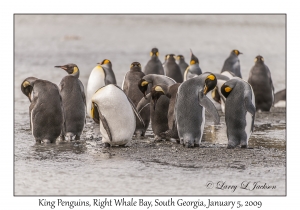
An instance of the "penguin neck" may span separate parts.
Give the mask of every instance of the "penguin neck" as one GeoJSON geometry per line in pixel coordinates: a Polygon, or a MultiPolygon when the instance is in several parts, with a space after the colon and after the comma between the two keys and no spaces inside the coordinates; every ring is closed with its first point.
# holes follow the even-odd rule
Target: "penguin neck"
{"type": "Polygon", "coordinates": [[[74,72],[71,74],[70,75],[75,77],[78,78],[79,78],[80,73],[79,70],[78,71],[74,73],[74,72]]]}
{"type": "Polygon", "coordinates": [[[156,56],[152,56],[151,59],[151,60],[156,61],[160,59],[156,56]]]}

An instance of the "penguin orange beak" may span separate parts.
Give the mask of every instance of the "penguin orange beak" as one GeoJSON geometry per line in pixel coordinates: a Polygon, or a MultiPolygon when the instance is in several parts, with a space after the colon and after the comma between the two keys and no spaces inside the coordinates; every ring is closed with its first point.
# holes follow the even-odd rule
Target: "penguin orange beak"
{"type": "Polygon", "coordinates": [[[67,67],[65,66],[55,66],[55,68],[60,68],[66,70],[67,70],[67,67]]]}

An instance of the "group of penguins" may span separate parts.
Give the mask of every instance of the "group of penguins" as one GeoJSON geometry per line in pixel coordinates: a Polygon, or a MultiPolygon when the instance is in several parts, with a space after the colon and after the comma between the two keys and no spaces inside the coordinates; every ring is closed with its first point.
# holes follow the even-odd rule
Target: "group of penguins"
{"type": "Polygon", "coordinates": [[[249,138],[252,133],[256,111],[269,111],[274,102],[274,89],[270,71],[264,62],[264,58],[260,55],[256,56],[254,65],[251,70],[247,82],[241,78],[239,56],[241,52],[237,50],[232,50],[229,56],[225,61],[220,74],[208,72],[202,72],[198,59],[191,50],[191,58],[188,65],[182,55],[166,54],[164,64],[159,60],[159,52],[157,48],[153,48],[150,53],[150,59],[142,71],[140,62],[133,62],[125,76],[121,88],[117,84],[111,61],[106,58],[92,70],[88,80],[86,94],[82,83],[79,79],[80,72],[77,64],[69,64],[54,67],[64,69],[69,74],[61,80],[59,86],[49,81],[31,77],[26,78],[21,85],[21,90],[29,99],[31,103],[29,107],[30,128],[37,143],[46,142],[54,143],[58,137],[62,140],[79,140],[86,122],[86,114],[100,125],[100,132],[102,136],[102,141],[105,147],[126,145],[134,135],[139,138],[144,136],[150,122],[156,141],[164,139],[168,140],[173,139],[187,147],[199,147],[203,135],[205,120],[205,111],[209,112],[213,118],[216,125],[220,123],[220,118],[214,103],[219,103],[225,115],[228,143],[227,148],[234,148],[240,145],[242,149],[247,147],[249,138]]]}

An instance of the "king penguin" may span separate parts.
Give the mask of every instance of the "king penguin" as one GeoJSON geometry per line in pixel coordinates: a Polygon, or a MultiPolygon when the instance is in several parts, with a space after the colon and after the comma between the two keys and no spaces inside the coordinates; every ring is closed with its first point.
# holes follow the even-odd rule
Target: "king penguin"
{"type": "MultiPolygon", "coordinates": [[[[154,102],[158,100],[161,95],[166,95],[170,100],[168,110],[168,125],[169,129],[160,135],[164,136],[165,134],[166,138],[171,138],[175,139],[179,144],[179,139],[176,122],[175,121],[174,111],[176,98],[178,89],[181,84],[182,83],[177,83],[170,86],[162,85],[157,85],[152,88],[152,98],[154,102]]],[[[155,108],[155,103],[154,106],[155,108]]]]}
{"type": "Polygon", "coordinates": [[[156,74],[165,75],[165,74],[161,61],[160,62],[158,55],[159,57],[159,52],[157,48],[153,48],[150,53],[150,59],[145,66],[143,72],[146,74],[144,75],[152,74],[156,74]]]}
{"type": "Polygon", "coordinates": [[[184,73],[185,71],[189,65],[186,63],[183,55],[177,55],[176,57],[176,61],[179,66],[183,77],[184,77],[184,73]]]}
{"type": "MultiPolygon", "coordinates": [[[[122,88],[127,97],[131,99],[135,106],[136,106],[143,97],[143,93],[138,89],[138,85],[139,81],[146,75],[141,71],[141,64],[138,62],[133,62],[130,67],[130,71],[126,73],[122,84],[122,88]]],[[[150,106],[146,106],[140,113],[140,117],[141,116],[145,124],[145,126],[136,118],[136,126],[135,133],[137,137],[144,137],[150,122],[150,106]]]]}
{"type": "Polygon", "coordinates": [[[250,71],[249,75],[248,82],[252,87],[255,95],[255,102],[256,110],[259,111],[270,111],[272,104],[273,106],[274,98],[274,89],[270,71],[268,67],[269,66],[266,66],[264,62],[264,58],[262,56],[258,55],[255,59],[255,64],[250,71]]]}
{"type": "Polygon", "coordinates": [[[64,127],[62,135],[62,139],[71,140],[79,140],[83,130],[85,124],[86,112],[86,105],[84,87],[82,83],[79,79],[79,75],[80,73],[79,69],[77,65],[72,63],[61,66],[55,66],[56,68],[60,68],[66,71],[69,75],[65,76],[61,81],[59,86],[60,92],[62,99],[64,118],[64,127]]]}
{"type": "Polygon", "coordinates": [[[146,92],[148,88],[148,86],[151,86],[151,91],[154,86],[155,86],[159,84],[170,86],[176,83],[172,78],[162,75],[152,74],[151,74],[144,76],[140,81],[138,87],[140,90],[144,95],[144,96],[140,101],[137,106],[137,110],[140,112],[146,107],[150,104],[150,116],[151,124],[153,132],[155,135],[155,140],[159,140],[158,141],[162,139],[162,135],[161,134],[169,129],[168,124],[168,117],[169,99],[167,96],[163,95],[155,102],[155,108],[154,105],[154,101],[150,99],[152,98],[152,94],[151,92],[146,95],[146,92]]]}
{"type": "Polygon", "coordinates": [[[112,69],[112,65],[110,60],[106,59],[104,59],[101,63],[97,63],[97,65],[91,72],[87,83],[86,106],[88,115],[91,117],[90,113],[91,105],[91,100],[95,92],[100,88],[106,85],[111,84],[116,84],[116,81],[114,73],[112,69]]]}
{"type": "Polygon", "coordinates": [[[217,82],[216,76],[210,72],[206,72],[198,76],[190,79],[184,82],[179,86],[176,100],[175,105],[175,118],[177,125],[178,134],[180,139],[180,143],[187,147],[191,147],[198,146],[201,141],[204,129],[205,119],[205,110],[207,110],[213,117],[216,124],[219,124],[220,119],[217,111],[211,100],[205,95],[216,86],[217,82]]]}
{"type": "Polygon", "coordinates": [[[119,87],[113,84],[108,85],[103,87],[96,91],[92,98],[92,103],[91,107],[90,114],[95,122],[100,124],[100,131],[102,135],[102,141],[106,147],[109,146],[116,146],[114,145],[122,146],[126,144],[131,140],[136,127],[136,119],[134,115],[138,116],[142,123],[142,119],[138,113],[133,103],[119,87]]]}
{"type": "Polygon", "coordinates": [[[173,79],[178,83],[184,82],[183,81],[183,77],[181,73],[179,65],[176,63],[175,56],[174,54],[168,54],[166,58],[165,65],[164,64],[164,69],[166,76],[167,76],[173,79]]]}
{"type": "Polygon", "coordinates": [[[240,144],[242,148],[247,148],[249,139],[253,130],[254,121],[255,117],[255,98],[254,93],[250,84],[243,80],[238,77],[235,77],[230,80],[224,83],[221,89],[222,94],[227,98],[225,104],[226,108],[225,115],[225,120],[227,129],[228,147],[226,147],[230,149],[234,148],[240,144]]]}
{"type": "Polygon", "coordinates": [[[61,133],[63,128],[63,121],[62,102],[58,87],[54,84],[48,81],[35,78],[36,77],[28,77],[22,82],[21,86],[21,90],[29,99],[31,103],[29,107],[30,128],[35,139],[38,144],[42,142],[47,143],[54,143],[61,133]]]}
{"type": "Polygon", "coordinates": [[[274,107],[286,107],[286,89],[282,89],[284,90],[278,91],[276,94],[275,92],[274,99],[275,97],[274,102],[274,107]]]}
{"type": "Polygon", "coordinates": [[[203,73],[202,72],[202,71],[199,65],[199,59],[193,54],[192,50],[190,50],[191,54],[191,57],[190,64],[185,71],[184,76],[184,81],[188,80],[189,79],[197,76],[203,73]]]}
{"type": "Polygon", "coordinates": [[[238,56],[243,53],[235,49],[236,50],[232,50],[229,56],[225,61],[222,68],[221,73],[225,71],[228,71],[233,73],[238,77],[242,78],[240,70],[240,62],[238,56]]]}

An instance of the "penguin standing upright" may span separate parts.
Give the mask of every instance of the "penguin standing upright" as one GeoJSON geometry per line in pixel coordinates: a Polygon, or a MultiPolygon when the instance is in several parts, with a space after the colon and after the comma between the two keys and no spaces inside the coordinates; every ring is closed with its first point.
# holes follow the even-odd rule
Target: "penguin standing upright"
{"type": "Polygon", "coordinates": [[[91,72],[88,81],[87,85],[86,104],[87,112],[90,117],[91,117],[90,113],[91,105],[91,100],[95,92],[100,88],[106,85],[111,84],[115,84],[117,83],[115,77],[112,67],[111,61],[107,59],[104,59],[101,63],[97,63],[97,65],[91,72]]]}
{"type": "Polygon", "coordinates": [[[79,79],[79,74],[80,74],[78,66],[75,64],[68,64],[61,66],[55,66],[56,68],[60,68],[66,71],[69,75],[64,77],[61,81],[59,86],[60,92],[62,99],[64,118],[64,127],[62,135],[62,138],[68,140],[79,140],[83,130],[85,124],[86,110],[86,105],[84,87],[82,83],[79,79]]]}
{"type": "Polygon", "coordinates": [[[248,82],[252,87],[255,95],[255,102],[256,110],[259,111],[270,111],[271,106],[273,105],[274,99],[274,89],[270,71],[268,67],[269,66],[266,66],[264,62],[264,58],[262,56],[258,55],[255,59],[255,64],[250,71],[249,75],[248,82]]]}
{"type": "Polygon", "coordinates": [[[149,85],[151,85],[151,90],[155,85],[162,84],[168,86],[170,86],[176,83],[172,78],[162,75],[152,74],[151,74],[144,76],[140,81],[138,87],[140,90],[144,95],[144,96],[140,101],[137,106],[137,110],[140,112],[146,107],[150,104],[150,114],[151,124],[153,132],[155,135],[155,140],[159,140],[163,139],[161,134],[169,129],[168,124],[168,119],[169,99],[167,96],[163,95],[156,100],[158,101],[155,101],[155,108],[154,105],[154,101],[150,99],[153,97],[151,92],[146,95],[146,91],[147,91],[149,85]]]}
{"type": "Polygon", "coordinates": [[[121,89],[117,86],[113,84],[108,85],[103,87],[96,91],[92,98],[92,103],[90,113],[92,118],[95,122],[100,124],[100,131],[102,135],[102,142],[107,146],[113,146],[117,145],[121,146],[126,144],[130,141],[135,130],[136,124],[134,115],[137,115],[142,122],[142,120],[137,111],[134,105],[131,101],[121,89]]]}
{"type": "Polygon", "coordinates": [[[217,111],[211,100],[205,95],[216,86],[217,82],[215,75],[209,72],[207,72],[195,77],[190,79],[184,82],[179,86],[175,106],[175,113],[177,125],[178,133],[180,139],[180,143],[184,144],[187,147],[191,147],[198,146],[201,141],[204,129],[205,119],[205,109],[213,116],[215,123],[219,123],[220,119],[217,111]]]}
{"type": "Polygon", "coordinates": [[[179,143],[179,139],[176,122],[175,123],[174,111],[177,93],[178,89],[181,84],[182,83],[177,83],[170,86],[162,85],[157,85],[152,88],[152,99],[157,101],[161,95],[166,95],[170,100],[168,110],[168,125],[169,129],[162,134],[160,135],[165,135],[167,139],[168,138],[171,138],[176,139],[177,143],[179,143]]]}
{"type": "MultiPolygon", "coordinates": [[[[130,71],[126,73],[122,84],[122,88],[127,97],[131,99],[135,106],[136,106],[143,97],[143,93],[138,89],[138,85],[139,81],[146,75],[141,71],[141,64],[138,62],[133,62],[130,67],[130,71]]],[[[140,113],[140,117],[141,116],[144,122],[145,126],[139,121],[141,120],[136,119],[136,126],[135,133],[137,137],[144,136],[147,129],[149,125],[150,119],[150,106],[146,106],[140,113]]]]}
{"type": "Polygon", "coordinates": [[[197,76],[203,73],[202,72],[202,71],[199,65],[199,59],[193,54],[192,50],[190,50],[191,52],[191,57],[190,64],[185,71],[184,76],[184,81],[185,81],[192,78],[197,76]]]}
{"type": "Polygon", "coordinates": [[[181,73],[179,65],[176,63],[175,56],[174,54],[168,54],[165,62],[164,69],[166,76],[167,76],[173,79],[178,83],[184,82],[183,81],[183,77],[181,73]]]}
{"type": "Polygon", "coordinates": [[[225,107],[226,105],[225,120],[227,129],[228,145],[228,149],[234,148],[240,144],[242,148],[247,148],[248,142],[250,136],[253,131],[253,127],[254,123],[256,109],[255,108],[255,99],[253,91],[251,85],[238,77],[234,77],[223,84],[221,88],[221,92],[226,98],[225,107]]]}
{"type": "Polygon", "coordinates": [[[145,66],[143,72],[146,74],[144,75],[152,74],[156,74],[165,75],[165,74],[161,61],[160,62],[158,55],[159,57],[159,52],[157,48],[153,48],[150,53],[150,59],[145,66]]]}
{"type": "Polygon", "coordinates": [[[238,56],[243,53],[235,49],[236,50],[232,50],[229,56],[225,61],[222,68],[221,73],[225,71],[228,71],[233,73],[238,77],[242,78],[240,70],[240,62],[238,56]]]}
{"type": "Polygon", "coordinates": [[[179,66],[183,77],[184,77],[184,73],[185,71],[189,65],[186,63],[183,55],[177,55],[176,57],[176,61],[179,66]]]}
{"type": "Polygon", "coordinates": [[[37,143],[46,142],[54,143],[61,133],[63,128],[63,121],[62,102],[57,85],[45,80],[38,79],[34,77],[28,77],[23,81],[21,85],[21,89],[24,95],[26,95],[31,103],[29,107],[30,127],[33,135],[37,143]]]}

